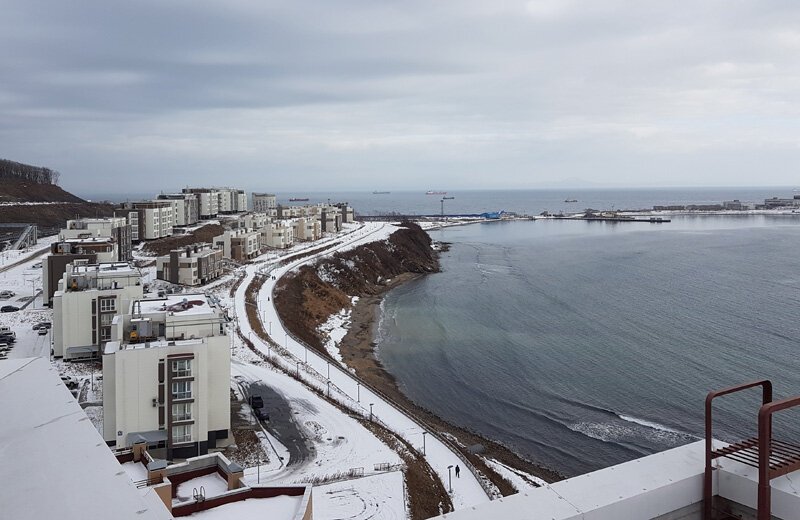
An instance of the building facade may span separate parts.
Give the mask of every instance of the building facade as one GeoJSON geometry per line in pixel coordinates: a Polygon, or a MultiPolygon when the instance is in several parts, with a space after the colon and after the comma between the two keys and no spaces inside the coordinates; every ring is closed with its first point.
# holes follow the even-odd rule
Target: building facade
{"type": "Polygon", "coordinates": [[[207,283],[221,276],[223,272],[222,263],[224,252],[220,249],[214,249],[211,244],[203,243],[185,247],[180,249],[172,250],[169,255],[159,256],[156,261],[157,278],[177,284],[195,286],[207,283]]]}
{"type": "Polygon", "coordinates": [[[192,193],[179,193],[175,194],[161,194],[156,198],[159,200],[169,200],[172,206],[173,216],[173,227],[191,226],[197,223],[199,219],[199,205],[197,195],[192,193]]]}
{"type": "Polygon", "coordinates": [[[189,294],[156,299],[144,299],[131,302],[129,311],[115,320],[113,327],[114,340],[106,344],[103,354],[103,386],[104,438],[107,444],[120,448],[144,441],[149,446],[166,448],[168,459],[189,457],[205,453],[228,437],[230,428],[230,343],[225,312],[203,294],[189,294]]]}
{"type": "Polygon", "coordinates": [[[112,339],[111,325],[116,315],[124,311],[132,300],[143,297],[140,271],[126,263],[89,264],[82,260],[77,260],[67,266],[64,274],[52,299],[53,315],[53,352],[55,357],[62,357],[66,360],[84,359],[97,357],[103,345],[112,339]]]}
{"type": "Polygon", "coordinates": [[[271,217],[276,217],[277,202],[275,194],[263,193],[252,193],[252,210],[255,212],[264,213],[271,217]]]}

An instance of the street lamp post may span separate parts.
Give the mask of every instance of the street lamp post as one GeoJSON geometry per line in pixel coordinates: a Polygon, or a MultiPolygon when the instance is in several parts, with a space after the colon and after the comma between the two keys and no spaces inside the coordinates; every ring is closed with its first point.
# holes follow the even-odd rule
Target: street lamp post
{"type": "Polygon", "coordinates": [[[357,402],[360,403],[360,382],[357,382],[357,402]]]}
{"type": "Polygon", "coordinates": [[[308,363],[308,347],[305,347],[305,359],[304,361],[307,366],[308,363]]]}
{"type": "Polygon", "coordinates": [[[299,378],[299,371],[300,361],[297,361],[296,374],[299,378]]]}
{"type": "Polygon", "coordinates": [[[327,382],[327,396],[330,397],[330,379],[328,379],[327,382]]]}
{"type": "Polygon", "coordinates": [[[330,380],[330,362],[327,362],[327,379],[330,380]]]}
{"type": "Polygon", "coordinates": [[[272,334],[271,329],[272,323],[270,320],[269,325],[269,335],[271,336],[272,334]]]}
{"type": "Polygon", "coordinates": [[[448,478],[449,488],[449,492],[452,493],[452,488],[451,471],[453,467],[453,465],[449,465],[448,468],[448,478]]]}
{"type": "Polygon", "coordinates": [[[424,431],[422,432],[423,440],[423,456],[427,455],[426,454],[426,434],[429,432],[424,431]]]}
{"type": "Polygon", "coordinates": [[[371,403],[369,404],[370,408],[370,423],[373,419],[373,407],[374,403],[371,403]]]}

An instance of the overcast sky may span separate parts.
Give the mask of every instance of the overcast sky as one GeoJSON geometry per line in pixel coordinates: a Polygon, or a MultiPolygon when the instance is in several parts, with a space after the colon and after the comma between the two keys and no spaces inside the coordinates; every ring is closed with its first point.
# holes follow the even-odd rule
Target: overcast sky
{"type": "Polygon", "coordinates": [[[0,29],[0,157],[61,170],[63,186],[79,194],[158,191],[189,185],[226,185],[270,191],[381,189],[537,188],[565,184],[573,186],[788,186],[797,183],[800,146],[800,1],[788,1],[442,0],[354,0],[350,1],[196,0],[78,1],[1,0],[0,29]]]}

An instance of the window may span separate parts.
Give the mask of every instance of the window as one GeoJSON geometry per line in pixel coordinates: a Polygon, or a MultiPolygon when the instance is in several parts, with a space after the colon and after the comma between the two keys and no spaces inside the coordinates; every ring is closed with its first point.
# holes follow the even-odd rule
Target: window
{"type": "Polygon", "coordinates": [[[101,314],[100,323],[101,321],[101,326],[109,326],[111,325],[114,318],[114,315],[110,314],[101,314]]]}
{"type": "Polygon", "coordinates": [[[184,421],[191,420],[191,403],[182,403],[178,404],[172,404],[172,421],[184,421]]]}
{"type": "Polygon", "coordinates": [[[185,359],[187,360],[177,360],[172,362],[172,370],[175,377],[191,377],[191,360],[185,359]]]}
{"type": "Polygon", "coordinates": [[[111,298],[107,298],[105,299],[100,299],[100,312],[110,312],[115,311],[116,308],[115,303],[115,299],[111,298]]]}
{"type": "Polygon", "coordinates": [[[178,382],[172,382],[172,399],[189,399],[192,397],[191,390],[191,381],[182,381],[178,382]]]}
{"type": "Polygon", "coordinates": [[[191,425],[182,425],[178,426],[174,426],[172,429],[172,439],[173,443],[183,443],[191,441],[191,425]]]}
{"type": "Polygon", "coordinates": [[[109,327],[104,327],[100,329],[100,337],[101,341],[109,341],[111,338],[111,328],[109,327]]]}

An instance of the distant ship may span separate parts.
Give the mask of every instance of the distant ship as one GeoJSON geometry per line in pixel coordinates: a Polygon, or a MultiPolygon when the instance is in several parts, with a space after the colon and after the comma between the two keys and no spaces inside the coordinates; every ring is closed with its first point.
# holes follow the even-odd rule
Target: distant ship
{"type": "Polygon", "coordinates": [[[373,195],[385,194],[389,194],[392,192],[388,191],[372,191],[373,195]]]}
{"type": "Polygon", "coordinates": [[[290,198],[289,201],[292,202],[305,202],[309,201],[309,198],[290,198]]]}
{"type": "Polygon", "coordinates": [[[426,195],[446,195],[447,193],[448,192],[440,191],[428,191],[427,190],[426,195]]]}
{"type": "Polygon", "coordinates": [[[568,203],[575,203],[579,201],[576,199],[567,199],[563,202],[568,203]]]}
{"type": "Polygon", "coordinates": [[[444,198],[443,196],[443,200],[452,200],[456,198],[453,196],[448,197],[446,195],[444,198]]]}

